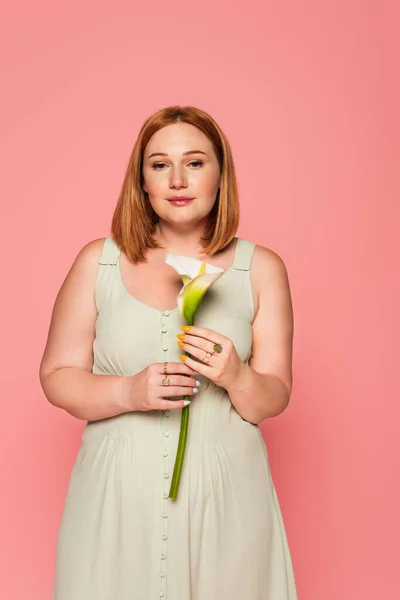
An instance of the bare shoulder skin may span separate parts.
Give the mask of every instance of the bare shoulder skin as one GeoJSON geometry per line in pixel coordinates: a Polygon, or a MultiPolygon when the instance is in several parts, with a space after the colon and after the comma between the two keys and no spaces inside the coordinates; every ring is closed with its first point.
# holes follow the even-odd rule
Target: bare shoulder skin
{"type": "Polygon", "coordinates": [[[40,366],[40,381],[50,372],[63,367],[78,367],[91,372],[93,361],[93,351],[92,346],[95,335],[95,323],[97,315],[94,297],[94,291],[99,265],[99,261],[104,244],[105,238],[99,238],[89,242],[80,250],[62,284],[54,304],[46,345],[40,366]]]}
{"type": "Polygon", "coordinates": [[[256,245],[251,265],[251,281],[254,292],[255,316],[253,324],[253,340],[251,365],[257,372],[272,374],[282,381],[290,393],[292,386],[292,348],[294,324],[292,302],[289,282],[286,267],[281,257],[270,249],[256,245]]]}

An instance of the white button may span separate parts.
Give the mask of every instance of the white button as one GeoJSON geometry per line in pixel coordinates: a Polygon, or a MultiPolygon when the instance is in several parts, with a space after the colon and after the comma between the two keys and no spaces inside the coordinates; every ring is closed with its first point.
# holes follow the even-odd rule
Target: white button
{"type": "Polygon", "coordinates": [[[162,513],[162,518],[164,518],[164,519],[168,517],[169,516],[165,513],[162,513]]]}
{"type": "Polygon", "coordinates": [[[164,473],[164,479],[168,479],[169,478],[169,474],[168,473],[164,473]]]}
{"type": "Polygon", "coordinates": [[[167,327],[164,325],[162,327],[162,333],[167,333],[168,331],[167,327]]]}
{"type": "Polygon", "coordinates": [[[159,593],[160,597],[164,597],[164,595],[165,595],[163,591],[160,591],[159,593]]]}
{"type": "Polygon", "coordinates": [[[165,573],[161,572],[160,572],[159,576],[162,578],[165,578],[165,573]]]}
{"type": "Polygon", "coordinates": [[[168,348],[165,344],[163,347],[163,351],[165,352],[168,351],[168,348]]]}
{"type": "Polygon", "coordinates": [[[164,541],[168,539],[168,536],[164,534],[162,537],[162,541],[163,539],[164,541]]]}
{"type": "Polygon", "coordinates": [[[166,417],[169,417],[170,415],[170,410],[165,410],[165,413],[164,413],[166,417]]]}
{"type": "Polygon", "coordinates": [[[160,556],[162,560],[165,560],[166,559],[166,555],[165,554],[161,554],[161,556],[160,556]]]}
{"type": "Polygon", "coordinates": [[[168,456],[168,452],[167,451],[163,451],[163,456],[166,457],[168,456]]]}
{"type": "Polygon", "coordinates": [[[169,497],[168,493],[164,493],[163,495],[164,499],[167,499],[169,497]]]}
{"type": "Polygon", "coordinates": [[[163,314],[165,316],[169,316],[170,315],[170,311],[164,311],[163,314]]]}
{"type": "Polygon", "coordinates": [[[163,433],[165,437],[169,437],[169,433],[170,432],[166,431],[163,433]]]}

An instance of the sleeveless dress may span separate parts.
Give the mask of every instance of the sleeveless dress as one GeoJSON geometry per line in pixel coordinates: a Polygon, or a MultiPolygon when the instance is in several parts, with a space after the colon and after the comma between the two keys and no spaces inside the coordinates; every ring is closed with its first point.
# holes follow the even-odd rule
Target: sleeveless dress
{"type": "MultiPolygon", "coordinates": [[[[185,453],[177,500],[168,499],[180,428],[181,409],[130,412],[86,423],[77,457],[72,470],[58,534],[53,600],[263,600],[297,600],[293,568],[282,516],[270,470],[267,450],[259,427],[243,419],[232,405],[228,392],[199,374],[201,385],[191,404],[185,453]]],[[[120,250],[111,236],[104,243],[96,284],[95,299],[98,312],[92,373],[104,375],[132,376],[154,362],[180,361],[176,335],[185,322],[177,308],[161,311],[134,298],[124,286],[119,265],[120,250]]],[[[255,243],[238,237],[233,264],[207,292],[195,317],[195,324],[219,332],[232,340],[241,359],[245,362],[250,360],[254,311],[250,277],[250,265],[255,243]]]]}

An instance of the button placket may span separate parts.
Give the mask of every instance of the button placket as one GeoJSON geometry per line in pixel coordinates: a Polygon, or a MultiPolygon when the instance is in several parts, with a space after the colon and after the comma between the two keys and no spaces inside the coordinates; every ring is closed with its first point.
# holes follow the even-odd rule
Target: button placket
{"type": "MultiPolygon", "coordinates": [[[[163,475],[164,483],[161,514],[161,534],[160,539],[161,543],[160,550],[160,569],[159,576],[160,580],[159,595],[160,598],[166,598],[166,573],[167,551],[167,544],[168,536],[167,532],[168,512],[167,502],[169,493],[170,477],[168,470],[168,453],[169,455],[168,441],[169,435],[168,426],[170,414],[170,410],[161,410],[161,447],[162,455],[164,459],[163,464],[163,475]]],[[[168,333],[168,318],[170,315],[170,311],[164,311],[161,315],[161,343],[163,359],[163,363],[168,361],[168,339],[166,334],[168,333]]]]}

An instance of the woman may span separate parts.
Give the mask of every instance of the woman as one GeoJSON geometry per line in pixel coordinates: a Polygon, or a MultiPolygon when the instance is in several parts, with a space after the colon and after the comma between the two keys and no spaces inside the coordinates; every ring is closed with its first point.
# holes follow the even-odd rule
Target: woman
{"type": "Polygon", "coordinates": [[[57,296],[40,370],[41,385],[50,403],[87,422],[71,477],[59,531],[53,600],[227,600],[295,600],[296,591],[290,553],[259,423],[283,412],[289,403],[292,384],[291,372],[293,321],[290,292],[285,265],[276,252],[235,236],[239,218],[238,196],[231,150],[223,132],[208,114],[196,108],[173,106],[157,112],[145,122],[136,141],[112,221],[112,236],[91,241],[81,249],[57,296]],[[165,262],[167,252],[190,256],[225,270],[205,295],[193,325],[186,333],[180,327],[186,324],[177,307],[177,296],[183,284],[177,272],[165,262]],[[175,459],[185,395],[191,398],[190,419],[178,498],[174,501],[168,495],[175,459]],[[223,346],[217,353],[214,344],[223,346]]]}

